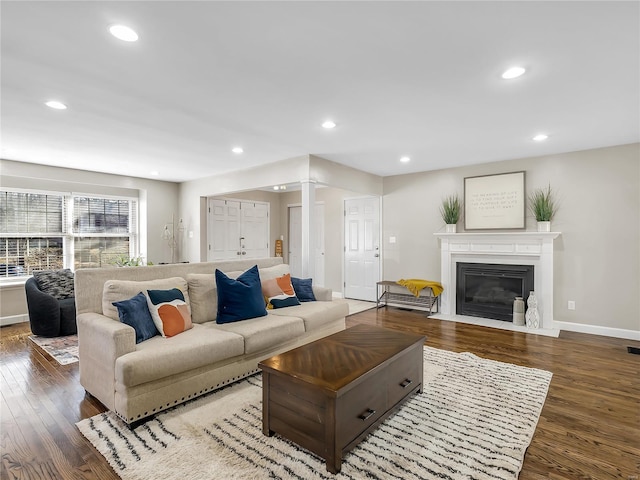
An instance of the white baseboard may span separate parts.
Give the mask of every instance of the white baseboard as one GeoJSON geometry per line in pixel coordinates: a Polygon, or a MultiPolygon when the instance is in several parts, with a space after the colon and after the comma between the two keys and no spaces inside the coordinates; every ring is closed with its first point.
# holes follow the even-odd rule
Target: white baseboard
{"type": "Polygon", "coordinates": [[[562,330],[606,336],[640,341],[640,331],[599,326],[559,321],[554,321],[556,328],[562,330]]]}
{"type": "Polygon", "coordinates": [[[19,314],[21,315],[17,315],[2,317],[0,317],[0,326],[5,326],[19,323],[28,322],[29,320],[28,314],[19,314]]]}

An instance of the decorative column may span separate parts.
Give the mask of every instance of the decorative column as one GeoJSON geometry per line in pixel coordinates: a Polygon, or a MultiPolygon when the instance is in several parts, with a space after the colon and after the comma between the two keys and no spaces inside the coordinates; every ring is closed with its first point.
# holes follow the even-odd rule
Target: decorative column
{"type": "Polygon", "coordinates": [[[301,239],[301,262],[302,276],[306,278],[314,277],[313,245],[315,222],[314,216],[315,214],[315,180],[307,179],[301,181],[302,198],[301,219],[302,226],[301,239]]]}

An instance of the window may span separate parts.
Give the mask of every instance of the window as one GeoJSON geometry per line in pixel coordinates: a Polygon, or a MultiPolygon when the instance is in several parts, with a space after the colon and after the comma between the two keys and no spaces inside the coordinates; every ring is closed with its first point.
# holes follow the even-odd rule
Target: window
{"type": "Polygon", "coordinates": [[[0,191],[0,278],[29,275],[35,270],[88,267],[98,267],[111,264],[122,257],[129,258],[137,255],[137,203],[135,199],[98,197],[66,194],[23,192],[19,191],[0,191]]]}
{"type": "Polygon", "coordinates": [[[130,200],[75,196],[72,203],[72,235],[74,239],[74,262],[75,268],[84,267],[97,267],[115,263],[118,259],[136,256],[135,227],[135,201],[130,200]]]}

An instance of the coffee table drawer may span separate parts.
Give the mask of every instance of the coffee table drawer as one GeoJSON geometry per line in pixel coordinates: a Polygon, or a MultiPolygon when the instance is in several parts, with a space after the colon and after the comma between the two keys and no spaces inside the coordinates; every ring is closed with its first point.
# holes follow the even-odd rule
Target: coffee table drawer
{"type": "Polygon", "coordinates": [[[423,369],[422,349],[415,349],[397,359],[389,365],[387,373],[388,403],[389,406],[394,405],[421,386],[423,369]]]}
{"type": "Polygon", "coordinates": [[[336,416],[338,420],[337,431],[337,444],[343,448],[370,426],[387,410],[387,393],[384,381],[384,375],[380,374],[368,379],[339,398],[336,405],[336,416]]]}

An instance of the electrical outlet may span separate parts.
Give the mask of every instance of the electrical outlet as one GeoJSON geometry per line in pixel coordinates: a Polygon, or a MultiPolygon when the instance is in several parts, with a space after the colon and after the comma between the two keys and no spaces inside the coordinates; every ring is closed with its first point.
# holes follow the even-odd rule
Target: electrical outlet
{"type": "Polygon", "coordinates": [[[569,300],[568,303],[568,309],[571,310],[575,310],[576,306],[574,301],[569,300]]]}

